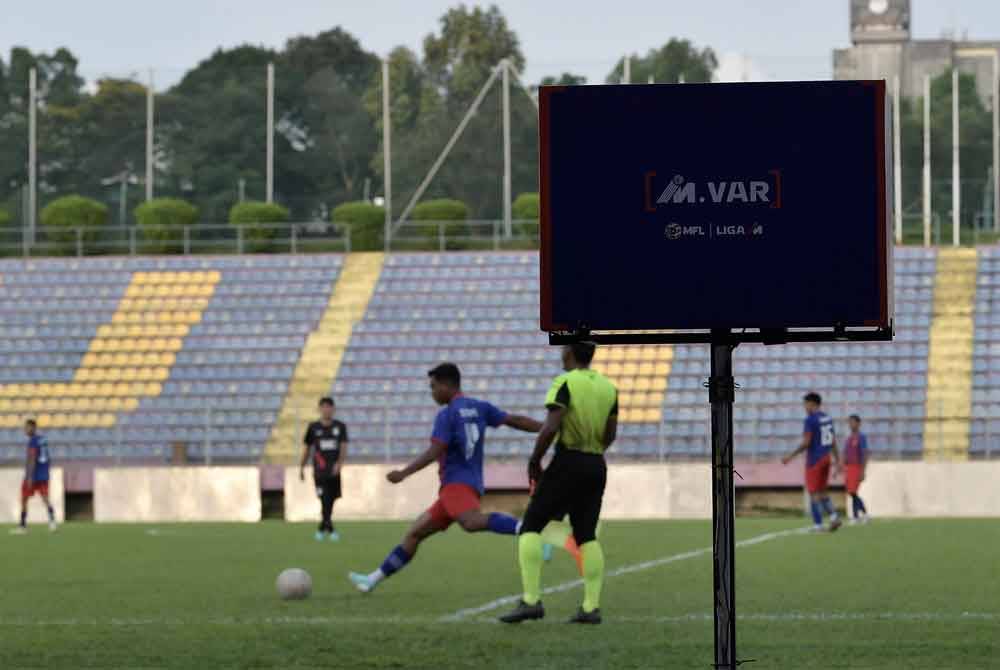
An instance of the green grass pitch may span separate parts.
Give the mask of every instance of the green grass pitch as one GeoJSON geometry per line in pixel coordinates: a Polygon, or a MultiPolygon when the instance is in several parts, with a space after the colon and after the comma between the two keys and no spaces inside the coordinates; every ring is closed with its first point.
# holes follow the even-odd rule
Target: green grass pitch
{"type": "MultiPolygon", "coordinates": [[[[319,668],[618,668],[710,668],[712,663],[711,556],[705,553],[619,574],[605,581],[603,627],[572,627],[561,622],[575,610],[582,595],[578,586],[546,596],[547,620],[508,628],[493,622],[505,607],[455,619],[454,614],[520,591],[513,539],[453,529],[427,542],[412,564],[367,596],[354,592],[345,575],[350,569],[372,570],[399,539],[404,523],[342,523],[340,544],[314,542],[312,525],[265,522],[253,525],[116,525],[68,524],[52,535],[38,525],[24,538],[0,534],[0,668],[319,668]],[[275,595],[275,576],[286,567],[304,567],[314,578],[313,596],[307,601],[283,602],[275,595]]],[[[901,521],[879,520],[868,526],[847,528],[834,535],[785,534],[737,549],[738,654],[756,668],[1000,668],[1000,520],[901,521]]],[[[706,548],[711,542],[709,522],[606,522],[602,532],[609,571],[706,548]]],[[[737,540],[801,527],[802,520],[737,519],[737,540]]],[[[558,550],[543,574],[546,587],[574,580],[575,568],[567,554],[558,550]]]]}

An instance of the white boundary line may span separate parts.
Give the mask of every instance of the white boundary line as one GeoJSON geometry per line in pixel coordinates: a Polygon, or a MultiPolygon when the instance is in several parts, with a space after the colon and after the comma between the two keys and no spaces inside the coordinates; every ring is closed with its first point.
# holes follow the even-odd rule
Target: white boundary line
{"type": "MultiPolygon", "coordinates": [[[[221,618],[193,621],[169,618],[109,618],[105,620],[92,618],[76,618],[41,620],[0,619],[0,628],[15,627],[51,627],[100,626],[123,627],[159,626],[258,626],[262,625],[283,626],[378,625],[392,624],[421,626],[440,624],[440,618],[427,616],[397,617],[349,616],[345,617],[327,616],[308,616],[300,617],[284,616],[257,618],[221,618]]],[[[835,622],[839,621],[904,622],[983,622],[1000,621],[1000,612],[967,612],[808,612],[758,613],[737,614],[737,619],[743,621],[778,622],[835,622]]],[[[714,620],[712,613],[704,612],[670,616],[605,617],[606,622],[628,624],[655,623],[702,623],[714,620]]],[[[497,624],[496,619],[489,617],[462,619],[463,624],[497,624]]]]}
{"type": "MultiPolygon", "coordinates": [[[[702,556],[712,552],[712,546],[617,568],[606,573],[605,580],[702,556]]],[[[519,601],[521,593],[498,598],[477,607],[463,609],[442,617],[440,620],[450,622],[459,621],[471,616],[479,615],[519,601]]],[[[792,529],[767,533],[736,542],[735,547],[740,548],[754,545],[780,538],[809,532],[812,527],[806,526],[792,529]]],[[[581,578],[546,588],[542,591],[543,595],[558,593],[573,589],[584,584],[581,578]]]]}

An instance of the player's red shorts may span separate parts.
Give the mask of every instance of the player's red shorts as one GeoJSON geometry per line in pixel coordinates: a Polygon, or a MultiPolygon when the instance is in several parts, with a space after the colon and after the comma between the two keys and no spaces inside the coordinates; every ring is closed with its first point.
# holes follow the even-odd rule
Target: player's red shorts
{"type": "Polygon", "coordinates": [[[853,495],[857,493],[861,482],[864,469],[861,464],[849,464],[845,466],[845,486],[848,493],[853,495]]]}
{"type": "Polygon", "coordinates": [[[806,468],[806,488],[809,493],[817,493],[826,489],[828,485],[830,472],[831,460],[830,456],[826,455],[815,464],[806,468]]]}
{"type": "Polygon", "coordinates": [[[478,492],[469,485],[460,483],[449,483],[440,488],[438,500],[427,510],[431,518],[441,530],[448,528],[457,518],[466,512],[480,508],[480,498],[478,492]]]}
{"type": "Polygon", "coordinates": [[[35,481],[29,484],[28,480],[22,480],[21,494],[22,500],[26,500],[33,496],[36,493],[44,497],[48,497],[49,487],[49,481],[35,481]]]}

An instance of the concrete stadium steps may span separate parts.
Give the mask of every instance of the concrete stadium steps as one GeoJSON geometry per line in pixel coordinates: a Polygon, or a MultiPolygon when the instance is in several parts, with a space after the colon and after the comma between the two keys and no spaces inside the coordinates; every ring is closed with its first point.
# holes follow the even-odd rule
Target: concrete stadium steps
{"type": "Polygon", "coordinates": [[[924,436],[924,458],[931,460],[964,460],[968,458],[970,442],[970,421],[972,406],[972,381],[974,334],[974,312],[978,266],[976,248],[943,249],[939,252],[933,302],[933,321],[929,334],[928,379],[924,436]]]}
{"type": "Polygon", "coordinates": [[[327,306],[315,330],[309,335],[289,384],[289,388],[265,449],[265,459],[272,463],[289,463],[295,460],[301,449],[300,439],[305,424],[315,416],[318,398],[328,393],[336,377],[353,328],[365,313],[382,270],[384,253],[355,253],[347,256],[338,280],[334,286],[327,306]]]}

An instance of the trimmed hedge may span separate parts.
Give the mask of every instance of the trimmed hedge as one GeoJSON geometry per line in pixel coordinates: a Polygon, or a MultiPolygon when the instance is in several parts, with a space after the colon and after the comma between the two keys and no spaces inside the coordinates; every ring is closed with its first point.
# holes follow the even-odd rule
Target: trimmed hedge
{"type": "Polygon", "coordinates": [[[9,212],[4,208],[0,208],[0,227],[9,225],[11,221],[11,216],[9,212]]]}
{"type": "Polygon", "coordinates": [[[144,250],[154,253],[179,252],[183,252],[183,227],[194,225],[198,219],[198,208],[183,200],[171,198],[161,198],[144,202],[134,209],[134,213],[139,229],[145,242],[144,250]]]}
{"type": "Polygon", "coordinates": [[[521,193],[514,201],[512,207],[512,216],[515,219],[528,220],[537,220],[539,217],[539,193],[521,193]]]}
{"type": "Polygon", "coordinates": [[[382,250],[383,244],[385,217],[385,209],[365,201],[352,201],[343,203],[334,208],[331,214],[331,221],[339,227],[344,226],[350,231],[351,249],[358,251],[367,251],[382,250]]]}
{"type": "Polygon", "coordinates": [[[235,204],[231,209],[229,215],[229,223],[244,225],[244,240],[249,250],[254,251],[262,251],[269,250],[273,239],[278,232],[277,228],[265,224],[287,223],[290,217],[288,209],[275,203],[269,203],[257,201],[248,201],[235,204]]]}
{"type": "Polygon", "coordinates": [[[71,195],[57,198],[43,208],[40,217],[42,226],[46,228],[45,238],[56,245],[55,253],[75,253],[77,237],[75,228],[83,229],[82,238],[85,243],[96,241],[108,221],[108,209],[104,204],[90,198],[78,195],[71,195]]]}
{"type": "MultiPolygon", "coordinates": [[[[413,208],[411,217],[413,221],[442,222],[451,222],[444,226],[444,234],[449,240],[446,244],[447,249],[460,249],[465,246],[463,242],[456,241],[452,238],[463,236],[468,233],[467,221],[469,212],[468,206],[462,201],[451,199],[436,199],[419,203],[413,208]]],[[[428,226],[425,235],[434,241],[434,247],[438,247],[439,226],[428,226]]]]}

